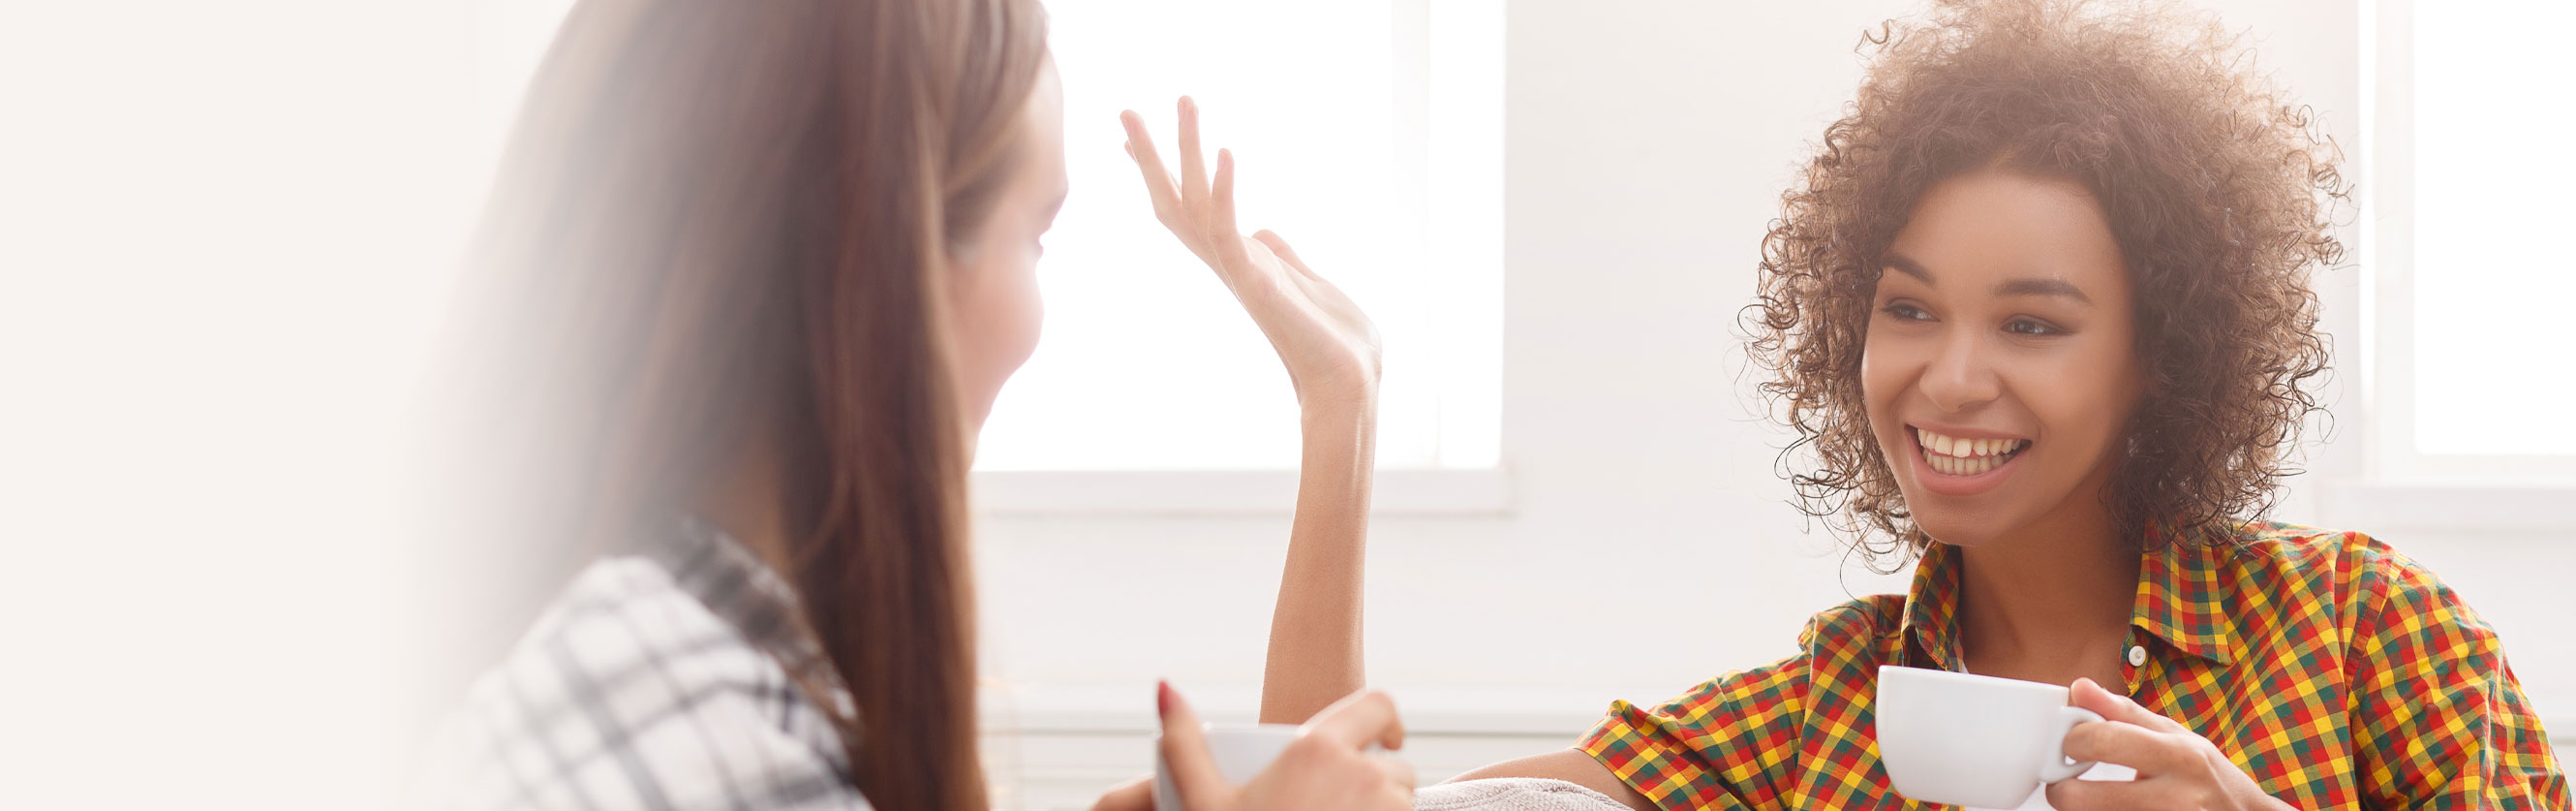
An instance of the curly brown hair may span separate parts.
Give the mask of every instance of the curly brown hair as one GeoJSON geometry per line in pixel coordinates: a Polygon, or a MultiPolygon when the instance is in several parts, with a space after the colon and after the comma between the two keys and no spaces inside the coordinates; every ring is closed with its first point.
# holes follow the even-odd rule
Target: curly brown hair
{"type": "Polygon", "coordinates": [[[1751,357],[1776,377],[1761,389],[1798,437],[1780,456],[1802,507],[1876,563],[1907,560],[1931,540],[1916,526],[1868,424],[1859,372],[1881,257],[1925,191],[1952,174],[1990,167],[2072,179],[2098,198],[2133,281],[2137,352],[2151,384],[2126,429],[2128,440],[2104,499],[2129,538],[2145,545],[2151,521],[2173,538],[2230,538],[2234,521],[2266,513],[2306,416],[2322,410],[2307,384],[2328,369],[2310,272],[2342,261],[2331,215],[2350,190],[2336,171],[2336,146],[2316,133],[2313,111],[2293,103],[2252,65],[2251,53],[2211,15],[2154,5],[2048,0],[1946,0],[1921,24],[1886,23],[1863,38],[1877,55],[1855,99],[1829,128],[1799,187],[1788,191],[1763,243],[1757,302],[1745,310],[1751,357]]]}

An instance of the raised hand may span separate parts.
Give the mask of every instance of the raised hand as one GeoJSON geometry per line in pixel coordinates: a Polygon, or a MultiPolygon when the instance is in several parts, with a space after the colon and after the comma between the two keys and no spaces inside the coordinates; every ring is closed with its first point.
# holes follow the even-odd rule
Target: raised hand
{"type": "Polygon", "coordinates": [[[1137,113],[1123,112],[1128,152],[1138,166],[1158,219],[1214,271],[1262,330],[1288,371],[1300,404],[1301,449],[1297,503],[1265,664],[1261,717],[1264,722],[1301,724],[1365,684],[1362,640],[1365,548],[1373,472],[1381,343],[1373,323],[1345,294],[1311,270],[1280,237],[1265,230],[1247,239],[1237,231],[1234,197],[1235,169],[1231,152],[1219,149],[1213,181],[1203,169],[1196,103],[1184,96],[1178,103],[1181,178],[1174,182],[1137,113]]]}
{"type": "Polygon", "coordinates": [[[1219,149],[1213,180],[1204,169],[1195,102],[1184,96],[1178,103],[1181,176],[1177,181],[1168,173],[1138,113],[1126,110],[1121,117],[1128,136],[1126,149],[1141,171],[1157,218],[1214,271],[1260,327],[1287,368],[1300,403],[1309,407],[1350,403],[1373,409],[1380,372],[1380,341],[1375,325],[1349,298],[1303,263],[1284,239],[1266,229],[1246,238],[1239,232],[1235,217],[1233,160],[1230,151],[1219,149]]]}

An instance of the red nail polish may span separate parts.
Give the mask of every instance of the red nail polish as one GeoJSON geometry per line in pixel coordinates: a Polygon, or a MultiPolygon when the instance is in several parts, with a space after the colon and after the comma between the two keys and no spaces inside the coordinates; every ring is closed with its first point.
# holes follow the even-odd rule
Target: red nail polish
{"type": "Polygon", "coordinates": [[[1168,717],[1171,707],[1173,695],[1173,691],[1166,680],[1158,680],[1157,699],[1158,717],[1168,717]]]}

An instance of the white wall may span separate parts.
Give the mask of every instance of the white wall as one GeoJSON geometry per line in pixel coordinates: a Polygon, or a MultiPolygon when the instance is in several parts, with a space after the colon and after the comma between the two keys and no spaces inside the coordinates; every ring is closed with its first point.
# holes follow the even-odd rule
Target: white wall
{"type": "MultiPolygon", "coordinates": [[[[1864,26],[1918,8],[1918,2],[1754,3],[1654,0],[1573,3],[1516,0],[1507,19],[1505,462],[1513,483],[1509,514],[1494,516],[1378,516],[1371,541],[1368,641],[1371,680],[1440,725],[1549,729],[1570,741],[1611,699],[1660,700],[1707,678],[1794,652],[1794,635],[1808,614],[1857,594],[1903,590],[1905,581],[1846,566],[1829,536],[1807,531],[1772,463],[1785,434],[1758,419],[1733,320],[1750,298],[1759,239],[1796,167],[1859,82],[1862,62],[1853,49],[1864,26]]],[[[1138,724],[1157,676],[1248,720],[1288,523],[1279,515],[1212,517],[987,515],[980,534],[988,666],[1005,694],[1000,722],[1043,727],[1078,709],[1138,724]]],[[[2561,585],[2576,571],[2576,537],[2489,536],[2435,526],[2406,533],[2366,526],[2438,570],[2498,626],[2534,703],[2564,731],[2576,728],[2576,622],[2561,585]]],[[[2359,141],[2359,10],[2351,3],[2232,0],[2216,4],[2230,25],[2253,28],[2268,63],[2351,152],[2359,141]]],[[[2358,280],[2364,268],[2342,268],[2322,282],[2339,351],[2338,442],[2313,454],[2319,469],[2359,470],[2358,280]]],[[[2316,496],[2337,474],[2306,476],[2278,518],[2338,527],[2316,496]]]]}

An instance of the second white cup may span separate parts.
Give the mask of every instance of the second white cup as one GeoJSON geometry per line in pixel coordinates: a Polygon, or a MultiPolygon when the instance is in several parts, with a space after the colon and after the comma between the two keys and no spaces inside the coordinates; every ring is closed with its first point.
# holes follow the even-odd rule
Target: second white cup
{"type": "Polygon", "coordinates": [[[2096,713],[2069,705],[2069,690],[2064,686],[1893,665],[1879,669],[1875,709],[1875,731],[1881,762],[1894,789],[1909,800],[1985,808],[2016,808],[2042,785],[2074,778],[2095,764],[2067,760],[2061,747],[2066,734],[2077,724],[2103,720],[2096,713]]]}

